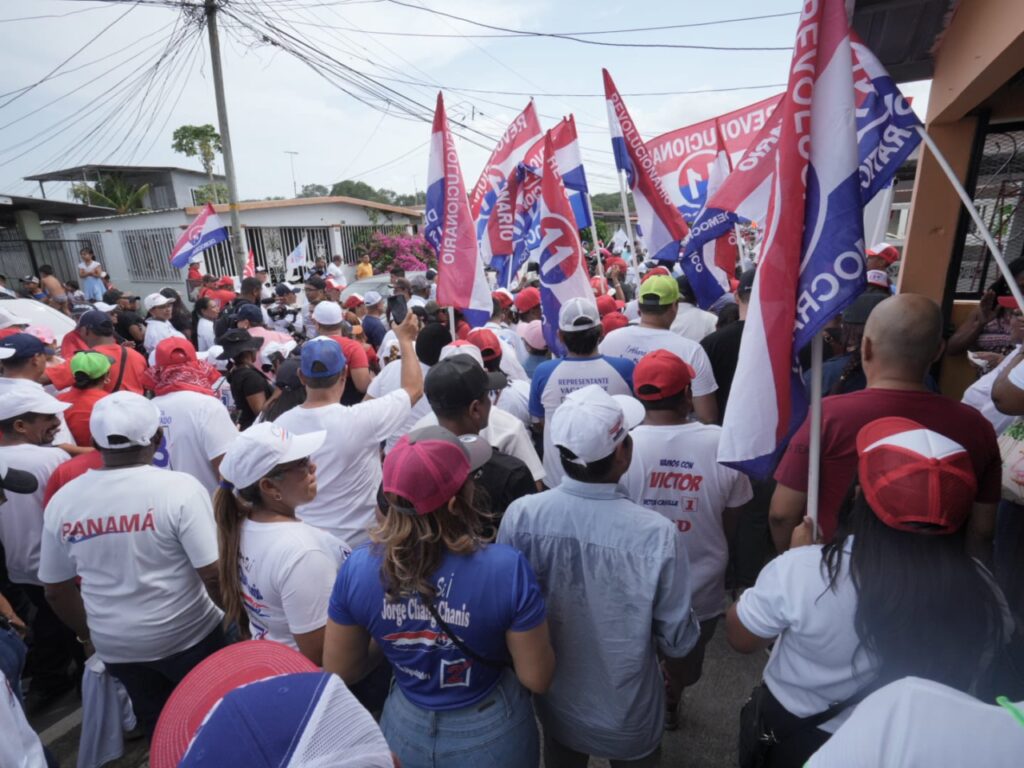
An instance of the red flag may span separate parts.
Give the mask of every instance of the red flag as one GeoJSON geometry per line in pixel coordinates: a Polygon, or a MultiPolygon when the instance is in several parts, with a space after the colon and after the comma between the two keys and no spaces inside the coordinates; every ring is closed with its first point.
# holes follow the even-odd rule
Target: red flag
{"type": "Polygon", "coordinates": [[[251,248],[248,253],[245,268],[244,268],[242,277],[255,277],[255,270],[254,253],[251,248]]]}

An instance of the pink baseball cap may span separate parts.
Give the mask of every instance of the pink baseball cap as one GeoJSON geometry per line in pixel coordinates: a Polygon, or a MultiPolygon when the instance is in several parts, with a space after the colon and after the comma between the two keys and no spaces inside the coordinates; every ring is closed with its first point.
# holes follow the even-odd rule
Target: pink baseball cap
{"type": "Polygon", "coordinates": [[[383,490],[410,501],[412,508],[391,504],[390,509],[404,514],[417,515],[429,514],[440,508],[456,495],[471,473],[490,461],[493,450],[485,440],[477,435],[458,436],[441,426],[431,426],[415,430],[402,438],[388,454],[383,464],[383,490]]]}
{"type": "Polygon", "coordinates": [[[543,325],[541,320],[533,320],[528,323],[520,324],[518,328],[518,333],[528,346],[539,351],[547,351],[547,343],[543,334],[543,325]]]}

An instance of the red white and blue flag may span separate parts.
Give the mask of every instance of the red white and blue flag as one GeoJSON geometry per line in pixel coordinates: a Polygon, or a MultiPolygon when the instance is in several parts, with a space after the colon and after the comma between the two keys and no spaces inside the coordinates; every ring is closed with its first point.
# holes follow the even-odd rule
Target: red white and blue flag
{"type": "Polygon", "coordinates": [[[588,190],[574,119],[571,114],[551,129],[528,149],[523,160],[508,177],[506,185],[498,194],[485,234],[480,240],[482,261],[497,272],[499,284],[506,285],[525,262],[530,247],[535,244],[536,207],[540,194],[540,170],[545,164],[545,144],[549,135],[554,149],[554,164],[550,168],[560,176],[567,191],[578,230],[591,225],[585,196],[588,190]]]}
{"type": "Polygon", "coordinates": [[[864,290],[865,278],[861,181],[855,112],[854,72],[849,25],[843,0],[822,0],[804,5],[796,39],[786,96],[775,112],[779,118],[775,149],[768,158],[772,166],[764,176],[770,184],[762,255],[753,286],[732,393],[725,415],[718,456],[719,461],[761,478],[771,473],[789,437],[806,416],[807,402],[796,355],[825,324],[864,290]]]}
{"type": "Polygon", "coordinates": [[[539,240],[532,253],[533,260],[539,262],[541,303],[544,335],[550,350],[559,355],[566,354],[557,336],[560,309],[569,299],[579,297],[593,299],[593,293],[574,215],[561,177],[555,164],[556,154],[550,130],[545,139],[545,160],[540,183],[541,191],[537,216],[539,240]]]}
{"type": "Polygon", "coordinates": [[[680,253],[680,243],[686,236],[689,230],[685,221],[656,172],[654,156],[643,140],[607,70],[602,70],[612,140],[613,152],[618,170],[626,173],[628,185],[632,192],[640,231],[651,258],[659,261],[676,262],[680,253]]]}
{"type": "Polygon", "coordinates": [[[222,224],[212,204],[207,203],[199,214],[188,227],[175,244],[168,258],[172,267],[183,268],[192,260],[208,249],[220,243],[228,240],[229,236],[228,228],[222,224]]]}
{"type": "Polygon", "coordinates": [[[483,325],[490,317],[492,306],[491,295],[479,256],[473,222],[457,152],[448,124],[442,95],[439,91],[433,123],[427,187],[424,237],[437,253],[438,267],[437,301],[440,305],[453,307],[462,311],[467,321],[474,326],[483,325]]]}
{"type": "Polygon", "coordinates": [[[518,163],[523,161],[529,147],[544,137],[532,100],[523,111],[513,120],[499,140],[470,195],[470,209],[475,224],[477,237],[480,244],[480,252],[485,264],[490,264],[493,247],[487,242],[489,238],[488,227],[493,215],[497,215],[508,203],[507,195],[499,202],[503,192],[518,163]]]}

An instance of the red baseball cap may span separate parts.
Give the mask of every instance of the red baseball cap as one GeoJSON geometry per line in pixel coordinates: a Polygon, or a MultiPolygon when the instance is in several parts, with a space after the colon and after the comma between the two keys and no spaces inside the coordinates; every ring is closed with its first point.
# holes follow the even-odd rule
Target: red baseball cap
{"type": "Polygon", "coordinates": [[[491,293],[493,299],[497,301],[504,311],[508,309],[514,304],[514,297],[506,290],[496,290],[491,293]]]}
{"type": "Polygon", "coordinates": [[[385,492],[394,494],[412,503],[412,509],[390,504],[391,510],[410,515],[430,514],[444,505],[456,495],[470,474],[490,460],[493,450],[485,440],[477,435],[457,435],[439,426],[431,426],[415,430],[402,438],[387,455],[383,464],[383,488],[385,492]]]}
{"type": "Polygon", "coordinates": [[[218,286],[234,288],[234,279],[230,276],[226,275],[219,278],[217,282],[218,286]]]}
{"type": "Polygon", "coordinates": [[[663,349],[659,349],[649,353],[639,360],[634,370],[633,380],[635,395],[638,399],[645,401],[657,401],[682,393],[695,377],[695,372],[689,364],[673,353],[663,349]]]}
{"type": "Polygon", "coordinates": [[[601,324],[606,336],[613,331],[629,325],[629,320],[620,312],[612,312],[602,316],[601,324]]]}
{"type": "Polygon", "coordinates": [[[872,256],[882,258],[890,265],[899,260],[900,254],[896,247],[888,243],[882,242],[867,250],[867,256],[872,256]]]}
{"type": "Polygon", "coordinates": [[[1018,304],[1016,300],[1013,296],[1000,296],[996,299],[999,306],[1010,309],[1018,309],[1018,304]]]}
{"type": "Polygon", "coordinates": [[[343,305],[344,309],[353,309],[363,305],[364,301],[362,297],[358,294],[354,293],[346,299],[343,305]]]}
{"type": "Polygon", "coordinates": [[[528,287],[520,291],[514,300],[515,307],[521,315],[539,306],[541,302],[540,294],[538,289],[534,287],[528,287]]]}
{"type": "Polygon", "coordinates": [[[151,768],[175,768],[185,754],[192,739],[208,714],[225,695],[243,685],[279,675],[320,671],[317,665],[298,652],[284,645],[269,640],[251,640],[233,644],[207,657],[189,672],[176,687],[163,708],[153,735],[149,757],[151,768]]]}
{"type": "Polygon", "coordinates": [[[500,342],[496,335],[492,330],[485,328],[475,328],[467,335],[466,340],[479,349],[483,360],[487,362],[498,359],[502,356],[502,350],[500,342]]]}
{"type": "Polygon", "coordinates": [[[197,362],[195,347],[186,339],[178,337],[172,337],[160,341],[155,349],[154,360],[157,367],[169,366],[197,362]]]}
{"type": "Polygon", "coordinates": [[[600,276],[591,277],[590,283],[596,297],[608,294],[608,283],[606,279],[600,276]]]}
{"type": "Polygon", "coordinates": [[[877,517],[889,527],[907,532],[929,534],[947,534],[955,532],[966,522],[977,493],[977,480],[969,454],[962,445],[909,419],[898,417],[887,417],[871,422],[860,430],[857,437],[860,483],[866,499],[877,517]]]}
{"type": "Polygon", "coordinates": [[[652,277],[659,275],[671,276],[671,272],[665,267],[661,266],[657,266],[650,269],[646,272],[641,280],[641,284],[652,277]]]}
{"type": "Polygon", "coordinates": [[[596,298],[596,305],[600,316],[603,318],[608,314],[618,312],[625,306],[623,302],[610,295],[601,295],[596,298]]]}

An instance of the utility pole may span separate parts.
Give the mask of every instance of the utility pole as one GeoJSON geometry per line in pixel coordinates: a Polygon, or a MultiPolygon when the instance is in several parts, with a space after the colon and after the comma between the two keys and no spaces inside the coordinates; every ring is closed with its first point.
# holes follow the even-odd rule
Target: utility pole
{"type": "Polygon", "coordinates": [[[296,151],[283,151],[290,156],[291,168],[292,179],[293,183],[293,193],[294,197],[298,198],[297,186],[295,174],[294,161],[294,156],[300,153],[296,151]]]}
{"type": "Polygon", "coordinates": [[[226,104],[216,16],[218,0],[206,0],[205,7],[211,57],[211,69],[213,77],[225,172],[228,187],[231,228],[231,241],[237,275],[243,275],[247,257],[242,238],[242,232],[238,208],[238,195],[226,104]]]}

